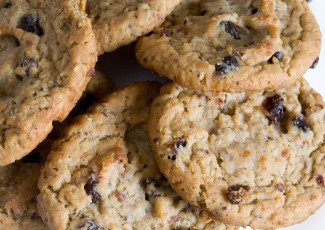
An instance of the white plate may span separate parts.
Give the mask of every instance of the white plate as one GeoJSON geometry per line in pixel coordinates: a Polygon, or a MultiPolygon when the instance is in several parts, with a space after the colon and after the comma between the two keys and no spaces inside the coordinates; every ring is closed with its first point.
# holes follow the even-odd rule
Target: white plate
{"type": "MultiPolygon", "coordinates": [[[[133,50],[134,48],[134,44],[129,46],[123,47],[112,53],[106,54],[100,58],[98,64],[99,68],[105,71],[118,87],[124,86],[132,82],[142,80],[146,80],[165,81],[164,79],[159,77],[151,72],[140,67],[135,59],[133,50]]],[[[319,62],[316,68],[308,70],[305,77],[314,89],[318,92],[322,94],[323,98],[325,98],[325,41],[322,42],[324,48],[321,53],[319,62]]],[[[285,229],[286,230],[325,230],[325,204],[323,207],[305,221],[301,223],[285,229]]],[[[309,4],[315,14],[322,31],[325,35],[325,1],[321,0],[314,0],[309,4]]]]}

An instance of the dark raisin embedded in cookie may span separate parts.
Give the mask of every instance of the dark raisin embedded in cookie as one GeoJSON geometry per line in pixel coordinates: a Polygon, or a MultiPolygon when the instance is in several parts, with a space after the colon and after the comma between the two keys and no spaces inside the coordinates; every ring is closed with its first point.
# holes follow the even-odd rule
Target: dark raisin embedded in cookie
{"type": "Polygon", "coordinates": [[[199,15],[202,16],[206,15],[208,11],[205,9],[201,9],[199,15]]]}
{"type": "Polygon", "coordinates": [[[265,100],[264,107],[268,114],[266,115],[270,122],[276,123],[280,123],[283,120],[286,109],[282,102],[283,100],[280,95],[276,95],[269,97],[265,100]]]}
{"type": "Polygon", "coordinates": [[[310,127],[307,120],[306,119],[303,115],[299,115],[299,117],[298,115],[294,121],[294,126],[296,126],[298,128],[303,129],[301,130],[305,133],[308,132],[310,127]]]}
{"type": "Polygon", "coordinates": [[[103,230],[103,228],[99,227],[97,224],[92,221],[87,221],[86,223],[81,226],[80,225],[80,229],[91,230],[103,230]]]}
{"type": "Polygon", "coordinates": [[[25,72],[26,76],[29,76],[30,75],[30,71],[33,66],[36,66],[36,63],[34,59],[24,59],[22,63],[20,65],[25,68],[25,72]]]}
{"type": "Polygon", "coordinates": [[[172,146],[172,156],[168,156],[168,159],[176,160],[176,156],[178,152],[180,147],[186,147],[187,143],[183,136],[181,137],[176,138],[176,140],[172,146]]]}
{"type": "Polygon", "coordinates": [[[238,204],[243,201],[245,195],[249,190],[249,186],[245,185],[233,185],[229,187],[226,193],[226,197],[231,204],[238,204]]]}
{"type": "Polygon", "coordinates": [[[39,35],[37,36],[41,36],[43,35],[43,31],[39,23],[39,19],[31,14],[28,14],[22,17],[18,26],[18,28],[23,29],[24,31],[33,33],[39,35]]]}
{"type": "Polygon", "coordinates": [[[317,57],[310,68],[313,69],[317,67],[315,66],[317,66],[319,61],[319,57],[317,57]]]}
{"type": "Polygon", "coordinates": [[[165,28],[162,28],[161,31],[161,36],[172,37],[173,35],[173,33],[169,30],[165,28]]]}
{"type": "Polygon", "coordinates": [[[252,8],[251,13],[253,15],[254,15],[258,12],[258,8],[254,8],[256,7],[252,8]]]}
{"type": "Polygon", "coordinates": [[[12,5],[11,1],[8,1],[4,4],[3,8],[7,8],[5,9],[10,8],[12,7],[12,5]]]}
{"type": "Polygon", "coordinates": [[[280,50],[279,52],[274,53],[270,59],[269,58],[268,63],[272,64],[273,63],[277,63],[282,60],[283,56],[283,54],[280,50]]]}
{"type": "Polygon", "coordinates": [[[318,175],[316,178],[316,183],[321,186],[324,186],[324,179],[322,175],[318,175]]]}
{"type": "Polygon", "coordinates": [[[99,181],[99,175],[94,173],[84,186],[85,192],[86,190],[87,195],[91,196],[92,200],[92,203],[98,203],[100,197],[99,193],[95,190],[95,188],[99,181]]]}
{"type": "Polygon", "coordinates": [[[309,3],[313,0],[305,0],[309,3]]]}
{"type": "Polygon", "coordinates": [[[215,66],[216,70],[217,76],[225,74],[236,71],[240,65],[240,63],[237,57],[229,55],[222,58],[222,63],[215,66]]]}
{"type": "Polygon", "coordinates": [[[231,35],[235,40],[240,40],[241,38],[240,33],[237,29],[235,24],[229,21],[223,21],[219,24],[225,27],[225,31],[231,35]]]}

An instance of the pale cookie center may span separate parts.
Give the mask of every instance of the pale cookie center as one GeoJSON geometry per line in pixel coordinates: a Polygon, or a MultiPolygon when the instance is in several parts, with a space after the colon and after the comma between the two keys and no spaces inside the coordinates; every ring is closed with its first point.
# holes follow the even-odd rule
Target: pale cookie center
{"type": "MultiPolygon", "coordinates": [[[[220,56],[224,57],[228,55],[239,57],[241,61],[250,66],[254,66],[269,60],[271,56],[279,50],[281,44],[280,33],[280,21],[276,18],[275,11],[275,2],[268,0],[261,0],[259,1],[247,2],[237,9],[228,9],[218,1],[209,2],[209,1],[204,2],[201,7],[204,9],[202,13],[209,16],[206,30],[202,35],[208,37],[217,38],[214,45],[221,47],[225,50],[220,56]],[[220,12],[215,9],[222,9],[220,12]],[[212,11],[208,10],[212,7],[212,11]],[[215,33],[212,37],[211,33],[215,33]]],[[[222,60],[218,60],[216,64],[222,65],[222,60]]]]}

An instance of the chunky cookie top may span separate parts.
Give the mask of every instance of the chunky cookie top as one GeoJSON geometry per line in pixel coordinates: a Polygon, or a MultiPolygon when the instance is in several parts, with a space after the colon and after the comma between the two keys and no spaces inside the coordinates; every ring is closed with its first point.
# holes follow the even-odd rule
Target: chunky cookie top
{"type": "Polygon", "coordinates": [[[45,138],[52,128],[52,121],[64,119],[80,97],[90,79],[97,58],[94,35],[92,31],[90,21],[79,7],[79,1],[47,1],[39,0],[23,1],[9,0],[0,2],[0,110],[0,165],[6,165],[26,155],[40,142],[45,138]]]}
{"type": "Polygon", "coordinates": [[[325,134],[325,105],[320,95],[313,91],[305,81],[301,80],[292,87],[273,91],[263,91],[240,93],[232,93],[200,92],[183,88],[175,83],[171,83],[162,88],[160,96],[154,100],[151,110],[148,123],[149,136],[154,152],[157,164],[172,186],[183,198],[192,204],[207,210],[218,219],[226,223],[244,226],[249,225],[255,228],[276,228],[290,225],[301,222],[314,212],[324,203],[325,152],[324,138],[325,134]]]}
{"type": "Polygon", "coordinates": [[[161,1],[153,0],[126,0],[122,1],[110,0],[88,0],[85,5],[88,15],[91,19],[97,42],[98,53],[101,54],[105,52],[110,52],[121,46],[126,45],[136,40],[140,36],[150,32],[154,27],[158,26],[164,22],[165,18],[175,7],[181,0],[165,0],[161,1]]]}
{"type": "Polygon", "coordinates": [[[38,199],[38,207],[43,218],[50,228],[57,229],[162,229],[196,227],[201,228],[236,229],[214,221],[204,212],[187,204],[173,191],[155,164],[145,129],[145,125],[152,100],[158,93],[159,89],[157,84],[149,83],[139,83],[127,87],[114,93],[77,120],[65,132],[65,136],[55,143],[45,165],[42,170],[39,182],[41,193],[38,199]]]}
{"type": "Polygon", "coordinates": [[[15,230],[24,229],[33,229],[42,230],[48,229],[38,214],[36,203],[36,197],[38,193],[37,182],[40,171],[40,164],[32,163],[25,163],[20,161],[13,164],[0,168],[0,229],[11,229],[15,230]]]}
{"type": "Polygon", "coordinates": [[[273,89],[292,84],[305,73],[319,55],[321,40],[320,30],[314,17],[305,0],[252,0],[248,1],[220,0],[185,0],[168,16],[165,23],[159,28],[155,29],[154,33],[140,39],[136,49],[138,61],[143,65],[155,71],[163,77],[168,77],[184,87],[203,90],[213,90],[234,91],[273,89]]]}

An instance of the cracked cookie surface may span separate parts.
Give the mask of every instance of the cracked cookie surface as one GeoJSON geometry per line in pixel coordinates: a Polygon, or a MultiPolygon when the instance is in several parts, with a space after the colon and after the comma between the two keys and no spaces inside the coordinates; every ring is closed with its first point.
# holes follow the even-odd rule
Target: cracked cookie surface
{"type": "Polygon", "coordinates": [[[305,0],[253,0],[242,2],[231,0],[183,0],[160,27],[155,29],[154,33],[139,39],[136,48],[136,55],[139,62],[145,67],[153,70],[163,77],[167,77],[181,85],[188,88],[203,90],[213,90],[235,92],[249,90],[275,89],[292,84],[305,73],[319,55],[321,40],[321,34],[316,21],[308,5],[305,0]]]}
{"type": "Polygon", "coordinates": [[[50,228],[57,229],[162,229],[193,227],[212,229],[236,229],[213,220],[205,213],[196,208],[185,203],[171,188],[156,166],[153,157],[145,130],[145,124],[153,98],[158,95],[159,85],[155,83],[138,83],[126,87],[108,96],[99,104],[91,108],[88,113],[80,117],[65,131],[65,135],[55,143],[45,165],[42,170],[39,182],[41,193],[38,199],[38,207],[43,218],[50,228]]]}
{"type": "Polygon", "coordinates": [[[85,89],[93,70],[97,57],[95,39],[91,27],[91,22],[79,7],[79,1],[47,1],[37,0],[25,1],[9,0],[0,2],[0,115],[0,165],[3,166],[23,157],[35,148],[37,144],[41,142],[52,129],[52,122],[56,120],[62,121],[74,106],[85,89]]]}
{"type": "Polygon", "coordinates": [[[136,40],[140,36],[150,32],[154,27],[158,26],[164,22],[165,18],[175,7],[181,0],[166,0],[162,1],[150,0],[125,0],[121,1],[111,0],[88,0],[86,4],[86,10],[92,22],[93,27],[97,42],[98,53],[101,54],[105,52],[110,52],[121,46],[126,45],[136,40]]]}
{"type": "Polygon", "coordinates": [[[240,93],[220,93],[209,91],[203,93],[198,91],[185,89],[175,83],[171,83],[162,88],[160,96],[155,99],[152,105],[148,122],[148,134],[158,166],[175,190],[188,202],[209,211],[214,217],[226,223],[231,224],[265,229],[282,227],[301,222],[317,210],[325,202],[325,189],[324,185],[325,169],[325,148],[324,144],[325,126],[325,106],[321,96],[314,91],[304,80],[300,80],[293,87],[271,91],[260,91],[240,93]]]}

